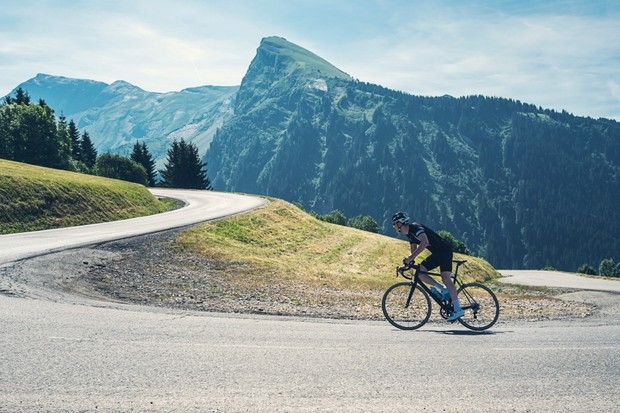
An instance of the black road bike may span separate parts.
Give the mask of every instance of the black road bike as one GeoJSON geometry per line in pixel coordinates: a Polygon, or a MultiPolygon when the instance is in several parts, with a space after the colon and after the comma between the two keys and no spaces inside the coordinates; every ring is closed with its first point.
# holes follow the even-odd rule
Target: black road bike
{"type": "MultiPolygon", "coordinates": [[[[396,276],[400,275],[411,281],[395,283],[384,294],[382,301],[382,308],[385,318],[395,327],[405,330],[415,330],[426,324],[431,316],[431,298],[440,306],[440,314],[445,320],[453,313],[452,299],[442,301],[440,297],[435,297],[430,290],[418,277],[422,272],[418,265],[411,264],[396,268],[396,276]]],[[[494,325],[498,319],[500,310],[497,298],[493,292],[485,285],[478,283],[461,283],[458,277],[459,267],[467,261],[463,260],[455,260],[456,268],[452,275],[452,279],[457,289],[457,295],[462,308],[465,314],[457,320],[464,326],[475,331],[483,331],[494,325]]],[[[426,274],[433,276],[440,276],[440,273],[426,272],[426,274]]]]}

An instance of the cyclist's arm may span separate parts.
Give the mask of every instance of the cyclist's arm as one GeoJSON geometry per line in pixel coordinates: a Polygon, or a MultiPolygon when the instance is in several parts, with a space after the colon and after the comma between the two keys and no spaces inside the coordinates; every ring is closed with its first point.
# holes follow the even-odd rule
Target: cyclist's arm
{"type": "Polygon", "coordinates": [[[411,255],[405,258],[407,258],[408,262],[413,262],[417,256],[425,250],[429,244],[429,241],[426,234],[425,233],[421,233],[416,237],[420,240],[420,244],[411,243],[410,245],[411,251],[411,255]]]}

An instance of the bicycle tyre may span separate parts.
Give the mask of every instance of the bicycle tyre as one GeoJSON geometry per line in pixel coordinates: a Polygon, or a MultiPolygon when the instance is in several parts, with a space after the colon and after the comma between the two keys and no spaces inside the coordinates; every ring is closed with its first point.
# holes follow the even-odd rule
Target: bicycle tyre
{"type": "Polygon", "coordinates": [[[487,286],[477,283],[468,283],[462,285],[457,292],[459,302],[465,313],[458,321],[467,328],[476,331],[482,331],[488,329],[496,323],[499,317],[500,310],[498,301],[495,295],[487,286]]]}
{"type": "Polygon", "coordinates": [[[412,294],[412,282],[402,282],[393,285],[385,291],[382,301],[382,307],[383,313],[388,322],[399,329],[406,330],[414,330],[420,328],[429,320],[431,313],[431,303],[427,293],[418,286],[416,286],[412,294]],[[411,293],[411,298],[407,307],[407,299],[411,293]]]}

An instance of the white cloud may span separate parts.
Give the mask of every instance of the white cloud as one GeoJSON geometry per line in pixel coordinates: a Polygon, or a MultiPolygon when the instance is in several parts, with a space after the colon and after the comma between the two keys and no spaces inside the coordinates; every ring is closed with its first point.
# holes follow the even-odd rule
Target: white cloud
{"type": "Polygon", "coordinates": [[[565,109],[578,115],[603,116],[620,119],[617,86],[620,81],[620,35],[620,4],[612,0],[554,0],[545,2],[525,0],[519,2],[474,0],[466,2],[448,0],[428,2],[411,0],[344,0],[336,2],[323,0],[228,0],[157,2],[148,0],[95,2],[83,0],[46,2],[21,0],[4,7],[0,19],[0,94],[8,93],[15,86],[40,72],[110,82],[121,79],[150,91],[169,91],[206,84],[233,85],[240,83],[262,37],[273,35],[281,36],[321,56],[355,78],[415,94],[458,96],[472,94],[507,97],[558,110],[565,109]]]}

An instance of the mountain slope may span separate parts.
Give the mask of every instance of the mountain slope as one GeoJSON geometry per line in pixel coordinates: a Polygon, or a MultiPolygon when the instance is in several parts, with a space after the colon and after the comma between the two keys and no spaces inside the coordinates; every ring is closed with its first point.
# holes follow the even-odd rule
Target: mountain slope
{"type": "Polygon", "coordinates": [[[539,268],[548,265],[573,271],[586,260],[596,265],[603,258],[614,257],[620,250],[620,214],[617,207],[619,190],[620,127],[616,121],[588,119],[546,110],[513,100],[475,96],[462,98],[413,96],[354,80],[337,69],[326,70],[307,54],[297,52],[298,47],[275,37],[263,40],[239,90],[234,115],[217,133],[205,158],[209,164],[214,188],[268,195],[299,203],[322,214],[338,208],[350,217],[365,213],[374,217],[386,233],[392,232],[389,220],[395,210],[409,211],[413,218],[438,229],[447,229],[496,267],[539,268]],[[585,242],[575,251],[575,239],[597,239],[595,243],[585,242]]]}

